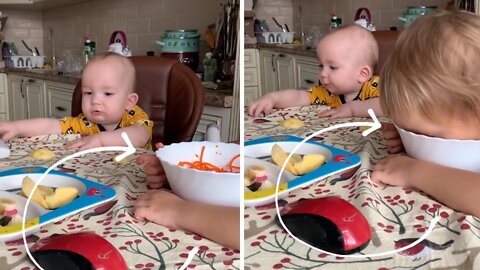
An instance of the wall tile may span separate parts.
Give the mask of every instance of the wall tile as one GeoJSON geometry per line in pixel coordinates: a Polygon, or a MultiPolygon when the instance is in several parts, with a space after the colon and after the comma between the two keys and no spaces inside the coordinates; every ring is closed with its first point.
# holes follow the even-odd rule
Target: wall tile
{"type": "MultiPolygon", "coordinates": [[[[108,42],[113,31],[121,30],[126,32],[128,45],[134,53],[144,55],[149,50],[154,50],[157,56],[160,52],[160,47],[154,43],[167,29],[197,29],[200,34],[204,33],[208,25],[216,22],[218,15],[222,10],[221,5],[232,1],[224,0],[125,0],[92,0],[82,3],[45,11],[25,10],[2,10],[3,15],[10,16],[3,33],[7,41],[12,41],[16,43],[20,51],[21,47],[20,39],[28,40],[42,52],[47,55],[46,62],[51,62],[52,50],[52,42],[49,29],[53,30],[57,58],[62,58],[65,50],[81,61],[83,48],[83,36],[87,36],[96,42],[97,52],[105,51],[108,47],[108,42]]],[[[291,0],[275,0],[274,3],[283,3],[281,9],[286,13],[285,17],[291,22],[292,13],[291,0]]],[[[205,52],[207,48],[201,47],[201,53],[205,52]]]]}

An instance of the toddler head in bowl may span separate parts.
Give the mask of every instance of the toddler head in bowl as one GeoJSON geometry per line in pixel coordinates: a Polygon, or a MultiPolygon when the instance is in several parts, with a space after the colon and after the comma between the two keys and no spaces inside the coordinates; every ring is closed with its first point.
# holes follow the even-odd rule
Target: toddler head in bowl
{"type": "Polygon", "coordinates": [[[381,75],[382,80],[380,84],[381,90],[380,101],[384,114],[390,117],[396,125],[406,130],[419,134],[447,139],[472,140],[480,140],[480,83],[480,77],[478,73],[478,64],[480,60],[480,19],[477,15],[460,11],[454,12],[441,12],[415,20],[400,36],[395,47],[394,52],[385,65],[381,75]],[[433,28],[442,30],[432,31],[433,28]]]}

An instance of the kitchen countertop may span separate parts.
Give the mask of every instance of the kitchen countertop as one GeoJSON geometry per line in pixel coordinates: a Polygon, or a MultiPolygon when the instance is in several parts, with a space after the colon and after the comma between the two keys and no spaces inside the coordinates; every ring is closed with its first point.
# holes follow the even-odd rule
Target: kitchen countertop
{"type": "Polygon", "coordinates": [[[316,51],[313,49],[306,49],[304,45],[284,44],[274,44],[259,43],[255,44],[245,44],[245,48],[248,49],[270,50],[277,52],[284,53],[299,55],[303,56],[316,58],[316,51]]]}
{"type": "MultiPolygon", "coordinates": [[[[8,68],[0,69],[0,73],[14,74],[15,75],[24,76],[44,80],[53,81],[70,84],[77,84],[81,77],[81,73],[67,73],[59,74],[51,70],[32,69],[8,68]]],[[[205,105],[210,106],[218,107],[231,108],[233,103],[232,89],[215,90],[205,89],[205,105]]]]}

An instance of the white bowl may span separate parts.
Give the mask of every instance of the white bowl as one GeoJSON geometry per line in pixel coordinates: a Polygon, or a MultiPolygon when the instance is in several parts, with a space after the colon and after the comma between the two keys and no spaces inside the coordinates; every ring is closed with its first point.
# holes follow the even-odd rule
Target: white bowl
{"type": "Polygon", "coordinates": [[[397,127],[407,154],[412,157],[421,160],[428,161],[449,167],[480,173],[480,140],[467,140],[445,139],[417,134],[397,127]]]}
{"type": "MultiPolygon", "coordinates": [[[[239,207],[241,188],[240,173],[204,171],[189,168],[177,165],[180,161],[185,161],[191,162],[199,160],[202,146],[205,146],[203,157],[203,162],[208,162],[224,169],[228,169],[228,163],[234,156],[240,154],[240,148],[238,144],[231,144],[216,142],[200,141],[202,142],[188,142],[176,143],[165,146],[156,151],[157,156],[161,162],[173,192],[184,199],[194,201],[218,205],[239,207]]],[[[237,158],[234,163],[235,167],[240,165],[240,158],[237,158]]]]}

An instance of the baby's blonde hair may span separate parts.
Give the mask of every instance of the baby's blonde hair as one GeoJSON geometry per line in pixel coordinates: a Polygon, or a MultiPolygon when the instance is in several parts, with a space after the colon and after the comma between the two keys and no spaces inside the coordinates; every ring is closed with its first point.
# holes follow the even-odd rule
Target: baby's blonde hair
{"type": "Polygon", "coordinates": [[[384,114],[394,121],[405,118],[411,113],[420,113],[424,119],[438,123],[442,117],[466,117],[473,116],[480,120],[480,79],[478,66],[480,62],[480,17],[471,13],[460,11],[444,11],[421,17],[411,24],[400,36],[391,57],[387,60],[381,73],[380,92],[380,101],[384,114]]]}
{"type": "MultiPolygon", "coordinates": [[[[132,62],[129,58],[113,52],[104,52],[95,56],[86,66],[84,70],[91,64],[100,61],[108,59],[114,59],[119,61],[124,68],[123,72],[125,72],[124,76],[128,77],[128,90],[129,92],[133,92],[136,86],[136,79],[135,68],[132,62]]],[[[117,67],[113,67],[119,69],[119,73],[121,70],[117,67]]]]}
{"type": "Polygon", "coordinates": [[[379,50],[378,45],[375,38],[371,32],[363,27],[354,24],[344,26],[331,31],[325,37],[331,36],[339,34],[348,36],[348,39],[354,49],[362,52],[361,56],[362,58],[361,60],[364,64],[369,66],[373,71],[377,65],[378,59],[379,50]]]}

